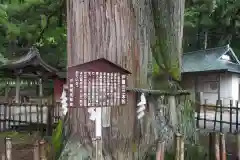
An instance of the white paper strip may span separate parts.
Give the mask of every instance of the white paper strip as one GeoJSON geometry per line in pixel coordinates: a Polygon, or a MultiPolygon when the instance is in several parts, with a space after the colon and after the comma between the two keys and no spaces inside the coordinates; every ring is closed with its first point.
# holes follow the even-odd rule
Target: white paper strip
{"type": "Polygon", "coordinates": [[[101,137],[102,135],[102,121],[101,123],[102,119],[102,115],[101,117],[102,112],[102,108],[101,107],[97,107],[96,110],[96,115],[95,128],[95,132],[96,136],[95,134],[96,137],[101,137]]]}
{"type": "Polygon", "coordinates": [[[141,105],[137,110],[138,113],[144,111],[146,109],[145,105],[141,105]]]}
{"type": "Polygon", "coordinates": [[[139,119],[140,119],[146,114],[144,112],[140,112],[137,117],[139,119]]]}

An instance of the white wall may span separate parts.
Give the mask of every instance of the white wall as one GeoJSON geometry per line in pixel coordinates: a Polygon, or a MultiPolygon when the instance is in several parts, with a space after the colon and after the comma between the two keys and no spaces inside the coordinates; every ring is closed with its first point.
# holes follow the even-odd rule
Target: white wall
{"type": "Polygon", "coordinates": [[[232,74],[232,96],[233,100],[236,100],[234,101],[239,100],[239,75],[237,74],[232,74]]]}
{"type": "MultiPolygon", "coordinates": [[[[195,92],[195,76],[198,76],[198,92],[202,92],[201,103],[204,103],[205,98],[206,99],[208,104],[210,104],[215,105],[218,98],[218,89],[214,90],[213,91],[210,87],[210,83],[211,84],[218,82],[217,78],[218,78],[219,73],[210,73],[206,74],[206,72],[204,75],[198,74],[184,74],[182,78],[182,84],[185,89],[195,92]]],[[[220,97],[224,105],[225,106],[229,106],[230,99],[231,100],[238,100],[239,94],[239,81],[238,74],[226,73],[221,73],[220,76],[220,97]]]]}

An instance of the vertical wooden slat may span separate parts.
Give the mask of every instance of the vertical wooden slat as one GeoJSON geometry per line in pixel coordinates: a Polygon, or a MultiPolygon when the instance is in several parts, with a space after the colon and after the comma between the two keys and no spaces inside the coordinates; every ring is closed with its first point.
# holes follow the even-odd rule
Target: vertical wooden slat
{"type": "Polygon", "coordinates": [[[102,160],[103,156],[102,158],[102,138],[101,137],[97,137],[96,140],[96,160],[102,160]]]}
{"type": "Polygon", "coordinates": [[[215,160],[215,154],[216,156],[215,151],[216,151],[215,148],[215,133],[211,132],[210,134],[209,132],[209,153],[208,151],[209,156],[209,160],[215,160]]]}
{"type": "Polygon", "coordinates": [[[178,133],[175,135],[175,147],[176,151],[175,154],[176,152],[175,159],[176,160],[184,160],[184,139],[182,135],[178,133]]]}
{"type": "Polygon", "coordinates": [[[220,149],[219,151],[220,147],[219,140],[219,135],[220,134],[216,133],[214,135],[215,142],[214,140],[215,144],[215,160],[220,160],[220,149]]]}
{"type": "Polygon", "coordinates": [[[12,160],[12,142],[11,138],[7,137],[5,139],[5,156],[6,160],[12,160]]]}
{"type": "Polygon", "coordinates": [[[46,141],[42,140],[39,142],[40,154],[40,160],[47,160],[45,148],[45,142],[46,141]]]}
{"type": "Polygon", "coordinates": [[[16,114],[17,106],[16,105],[12,105],[13,111],[12,115],[13,123],[14,127],[16,124],[16,114]]]}
{"type": "Polygon", "coordinates": [[[239,123],[239,106],[238,108],[239,103],[240,102],[236,101],[236,132],[238,132],[238,131],[239,125],[238,127],[239,123]]]}
{"type": "Polygon", "coordinates": [[[236,156],[236,160],[240,160],[240,133],[236,133],[235,138],[236,136],[236,155],[235,153],[236,156]]]}
{"type": "Polygon", "coordinates": [[[221,95],[221,72],[220,74],[219,72],[218,76],[217,80],[218,78],[218,84],[217,82],[218,86],[218,101],[220,101],[221,95]]]}
{"type": "Polygon", "coordinates": [[[36,109],[37,123],[37,129],[39,132],[39,106],[40,105],[36,104],[36,109]]]}
{"type": "Polygon", "coordinates": [[[4,114],[3,112],[4,116],[4,121],[3,128],[4,132],[6,130],[6,126],[8,121],[7,116],[7,105],[4,105],[4,114]]]}
{"type": "Polygon", "coordinates": [[[10,104],[8,104],[9,112],[8,118],[9,122],[8,125],[8,129],[12,128],[11,127],[12,121],[12,105],[10,104]]]}
{"type": "Polygon", "coordinates": [[[224,134],[221,133],[220,136],[220,160],[226,160],[226,149],[225,142],[225,138],[224,134]]]}
{"type": "Polygon", "coordinates": [[[165,141],[160,141],[159,143],[158,141],[156,156],[156,160],[164,160],[165,155],[164,157],[165,151],[165,141]]]}
{"type": "Polygon", "coordinates": [[[44,130],[43,132],[44,128],[43,117],[44,112],[43,114],[43,109],[44,105],[42,103],[40,106],[40,111],[41,109],[40,114],[41,118],[40,116],[41,120],[40,126],[41,128],[40,127],[41,130],[41,134],[43,135],[44,130]]]}
{"type": "Polygon", "coordinates": [[[27,108],[27,104],[24,104],[25,116],[25,122],[28,123],[28,117],[27,108]]]}
{"type": "Polygon", "coordinates": [[[58,105],[57,108],[57,122],[60,118],[60,105],[58,105]]]}
{"type": "Polygon", "coordinates": [[[47,110],[47,135],[50,136],[51,136],[52,130],[52,119],[53,117],[52,116],[53,112],[52,114],[54,107],[55,106],[52,106],[48,105],[47,110]]]}
{"type": "Polygon", "coordinates": [[[222,103],[222,100],[220,100],[220,132],[224,131],[223,130],[223,107],[224,107],[222,103]]]}
{"type": "Polygon", "coordinates": [[[174,96],[169,96],[168,99],[170,112],[168,113],[172,113],[170,115],[170,120],[169,120],[171,125],[172,125],[174,131],[176,131],[178,123],[177,121],[177,117],[176,104],[176,100],[174,96]]]}
{"type": "MultiPolygon", "coordinates": [[[[3,125],[4,121],[2,113],[2,105],[0,105],[0,131],[3,131],[3,125]]],[[[4,107],[4,106],[3,105],[3,107],[4,107]]]]}
{"type": "Polygon", "coordinates": [[[39,150],[40,152],[39,143],[37,140],[34,145],[33,156],[34,159],[32,160],[40,160],[40,157],[39,150]]]}
{"type": "Polygon", "coordinates": [[[230,125],[229,132],[232,133],[232,124],[233,126],[232,122],[233,110],[233,102],[234,101],[230,100],[230,125]]]}
{"type": "Polygon", "coordinates": [[[207,120],[206,116],[207,112],[206,114],[207,108],[207,100],[205,98],[204,105],[205,103],[204,110],[204,129],[206,129],[206,124],[207,120]]]}
{"type": "Polygon", "coordinates": [[[200,126],[200,115],[201,111],[200,100],[200,93],[198,92],[196,92],[195,95],[196,102],[195,102],[197,113],[197,125],[196,123],[198,129],[200,126]]]}
{"type": "Polygon", "coordinates": [[[220,100],[217,100],[216,103],[216,107],[214,119],[214,131],[216,128],[217,115],[220,104],[220,100]]]}
{"type": "Polygon", "coordinates": [[[19,104],[20,102],[20,79],[19,75],[17,75],[16,80],[16,95],[15,100],[16,104],[19,104]]]}
{"type": "Polygon", "coordinates": [[[18,104],[18,106],[17,106],[19,110],[18,117],[18,121],[19,125],[21,125],[22,117],[22,112],[21,108],[22,104],[18,104]]]}
{"type": "Polygon", "coordinates": [[[33,105],[29,104],[29,117],[30,121],[29,119],[30,124],[32,124],[32,106],[33,105]]]}

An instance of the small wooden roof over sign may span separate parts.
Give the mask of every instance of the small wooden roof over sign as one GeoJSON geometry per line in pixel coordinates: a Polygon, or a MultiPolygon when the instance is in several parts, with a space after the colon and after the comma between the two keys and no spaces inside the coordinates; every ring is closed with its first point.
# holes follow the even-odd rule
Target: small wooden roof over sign
{"type": "Polygon", "coordinates": [[[0,71],[4,73],[4,74],[8,76],[23,75],[28,75],[33,76],[33,75],[45,78],[54,77],[55,77],[58,71],[58,70],[45,63],[40,56],[39,52],[37,48],[32,47],[27,54],[15,60],[8,60],[3,64],[0,67],[0,71]]]}
{"type": "Polygon", "coordinates": [[[69,67],[69,69],[71,68],[75,70],[82,71],[99,72],[105,72],[110,73],[117,72],[123,74],[131,74],[131,72],[112,62],[111,62],[104,58],[99,58],[101,59],[97,59],[86,63],[81,64],[71,67],[69,67]]]}
{"type": "Polygon", "coordinates": [[[71,69],[81,71],[99,72],[115,73],[115,72],[123,74],[131,74],[131,72],[112,62],[111,62],[104,58],[100,58],[89,62],[74,66],[67,68],[71,70],[71,69]]]}

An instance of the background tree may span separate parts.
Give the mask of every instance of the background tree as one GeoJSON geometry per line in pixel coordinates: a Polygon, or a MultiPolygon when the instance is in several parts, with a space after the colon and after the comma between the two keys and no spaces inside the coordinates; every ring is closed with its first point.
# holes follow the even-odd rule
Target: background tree
{"type": "Polygon", "coordinates": [[[65,11],[66,5],[64,0],[18,0],[13,0],[11,1],[7,0],[1,0],[0,9],[0,53],[7,58],[15,58],[20,56],[26,53],[30,47],[34,45],[38,47],[40,51],[42,57],[50,64],[56,67],[61,69],[65,68],[66,63],[66,20],[65,11]]]}
{"type": "Polygon", "coordinates": [[[192,50],[203,49],[206,45],[209,49],[211,47],[215,47],[224,45],[229,44],[234,48],[239,56],[239,40],[240,4],[239,0],[210,0],[212,1],[198,0],[195,1],[191,0],[186,0],[185,23],[185,38],[184,36],[185,44],[185,50],[192,50]]]}

